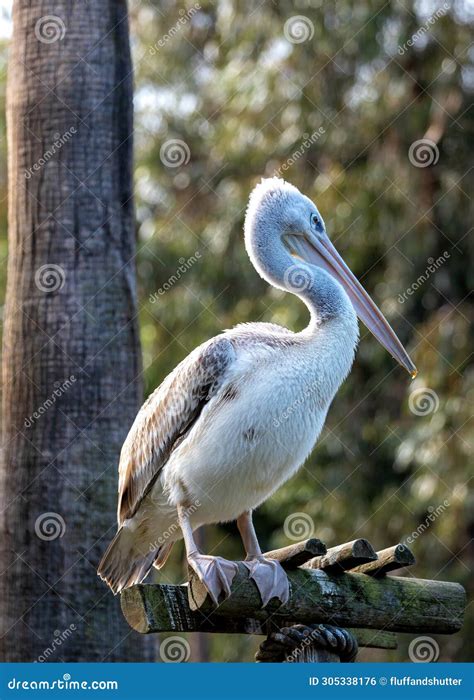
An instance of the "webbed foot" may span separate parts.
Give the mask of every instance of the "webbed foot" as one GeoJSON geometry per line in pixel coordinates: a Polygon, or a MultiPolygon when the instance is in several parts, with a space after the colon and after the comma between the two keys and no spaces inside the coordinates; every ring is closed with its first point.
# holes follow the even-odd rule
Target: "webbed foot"
{"type": "Polygon", "coordinates": [[[284,604],[288,602],[289,598],[289,582],[286,574],[281,564],[277,561],[264,558],[263,555],[258,555],[246,559],[243,563],[249,569],[250,577],[256,584],[262,600],[262,607],[265,607],[270,600],[274,597],[278,599],[284,604]]]}
{"type": "Polygon", "coordinates": [[[238,564],[219,557],[197,553],[189,554],[187,559],[188,563],[195,572],[207,590],[214,603],[218,606],[219,597],[223,592],[225,598],[230,596],[232,582],[238,571],[238,564]]]}

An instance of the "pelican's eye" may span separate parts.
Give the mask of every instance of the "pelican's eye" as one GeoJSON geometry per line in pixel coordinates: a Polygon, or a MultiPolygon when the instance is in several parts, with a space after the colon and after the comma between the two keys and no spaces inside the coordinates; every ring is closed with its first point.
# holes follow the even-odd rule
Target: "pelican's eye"
{"type": "Polygon", "coordinates": [[[319,217],[315,214],[311,214],[311,223],[314,228],[319,228],[321,222],[320,221],[319,217]]]}

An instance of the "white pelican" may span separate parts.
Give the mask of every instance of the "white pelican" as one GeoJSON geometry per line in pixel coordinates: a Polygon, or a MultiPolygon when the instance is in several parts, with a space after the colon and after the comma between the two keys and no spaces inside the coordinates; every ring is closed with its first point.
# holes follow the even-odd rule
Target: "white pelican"
{"type": "Polygon", "coordinates": [[[278,178],[263,179],[251,194],[245,222],[245,242],[248,255],[258,273],[273,286],[297,295],[308,307],[311,323],[300,333],[269,323],[246,323],[226,331],[198,347],[174,369],[142,406],[122,448],[119,469],[118,532],[100,563],[98,572],[115,593],[143,580],[152,567],[162,567],[174,542],[184,537],[187,561],[202,581],[216,605],[221,594],[229,595],[237,563],[199,552],[192,531],[202,525],[236,520],[246,552],[245,563],[258,588],[264,607],[273,596],[286,603],[289,595],[288,580],[279,562],[264,559],[252,523],[252,512],[297,471],[311,452],[320,433],[333,397],[351,368],[358,339],[357,315],[390,354],[414,377],[416,368],[389,324],[328,239],[322,218],[314,203],[293,186],[278,178]]]}

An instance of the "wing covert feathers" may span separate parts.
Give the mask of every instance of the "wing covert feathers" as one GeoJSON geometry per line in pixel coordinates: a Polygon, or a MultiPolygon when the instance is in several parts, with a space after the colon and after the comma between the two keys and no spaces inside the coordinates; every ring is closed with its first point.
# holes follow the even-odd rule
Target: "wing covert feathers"
{"type": "Polygon", "coordinates": [[[219,336],[200,346],[179,364],[175,369],[150,396],[139,411],[122,448],[119,466],[119,485],[118,518],[119,525],[132,516],[166,462],[177,440],[185,433],[198,417],[204,405],[217,392],[223,381],[228,367],[235,360],[235,350],[232,342],[224,336],[219,336]]]}

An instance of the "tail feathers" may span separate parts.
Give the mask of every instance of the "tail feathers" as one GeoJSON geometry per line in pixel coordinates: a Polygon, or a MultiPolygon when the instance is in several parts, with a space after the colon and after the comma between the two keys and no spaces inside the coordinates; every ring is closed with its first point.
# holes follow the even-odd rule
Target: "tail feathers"
{"type": "Polygon", "coordinates": [[[170,542],[163,545],[157,550],[155,559],[153,565],[158,570],[162,568],[166,562],[169,556],[174,543],[175,542],[170,542]]]}
{"type": "Polygon", "coordinates": [[[107,584],[115,594],[133,585],[141,582],[146,576],[156,560],[160,559],[160,554],[164,547],[172,548],[168,544],[157,550],[153,550],[145,554],[137,550],[134,534],[125,528],[121,527],[110,544],[101,561],[98,568],[98,574],[107,584]]]}

